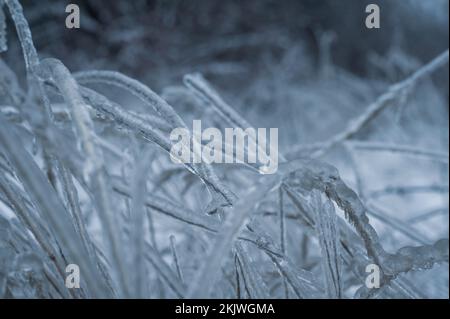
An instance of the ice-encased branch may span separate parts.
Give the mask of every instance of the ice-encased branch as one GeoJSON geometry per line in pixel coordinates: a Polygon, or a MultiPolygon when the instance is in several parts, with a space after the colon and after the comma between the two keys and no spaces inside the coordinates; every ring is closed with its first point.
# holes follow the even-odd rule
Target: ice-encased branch
{"type": "MultiPolygon", "coordinates": [[[[360,130],[383,110],[390,105],[407,90],[411,89],[415,85],[421,80],[449,62],[449,51],[447,50],[438,56],[408,77],[402,81],[390,86],[386,92],[377,98],[377,100],[368,106],[362,114],[354,119],[350,120],[349,124],[339,133],[335,135],[328,140],[324,142],[311,145],[311,148],[315,149],[311,156],[313,158],[317,158],[323,155],[334,146],[351,138],[357,134],[360,130]]],[[[293,156],[297,152],[294,150],[290,152],[290,156],[293,156]]]]}

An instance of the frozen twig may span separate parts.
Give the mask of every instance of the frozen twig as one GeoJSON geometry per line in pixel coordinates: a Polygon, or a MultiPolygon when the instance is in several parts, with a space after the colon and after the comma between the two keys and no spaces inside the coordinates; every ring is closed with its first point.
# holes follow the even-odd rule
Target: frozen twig
{"type": "Polygon", "coordinates": [[[367,107],[363,114],[352,120],[350,122],[345,129],[328,140],[322,143],[319,149],[315,151],[311,156],[313,158],[317,158],[325,154],[330,149],[336,145],[355,136],[360,130],[383,110],[390,105],[407,90],[411,89],[416,83],[429,75],[444,65],[448,64],[449,58],[449,51],[447,50],[438,56],[404,80],[392,86],[374,102],[367,107]]]}
{"type": "Polygon", "coordinates": [[[384,143],[356,141],[352,141],[348,143],[353,147],[358,150],[379,151],[384,151],[396,153],[400,153],[423,157],[428,158],[432,160],[448,164],[449,160],[449,156],[448,152],[436,151],[428,150],[421,148],[412,146],[391,144],[384,143]]]}
{"type": "Polygon", "coordinates": [[[408,195],[418,193],[444,193],[442,194],[448,193],[449,189],[449,185],[430,184],[432,185],[420,185],[414,186],[416,185],[408,186],[388,186],[382,189],[371,192],[367,195],[368,198],[373,199],[388,195],[408,195]]]}
{"type": "Polygon", "coordinates": [[[368,210],[369,215],[383,222],[387,225],[391,226],[393,229],[397,230],[408,237],[421,244],[427,244],[431,241],[428,239],[419,232],[411,227],[407,224],[391,215],[392,213],[387,212],[377,204],[370,202],[366,203],[368,210]]]}
{"type": "Polygon", "coordinates": [[[176,249],[175,236],[171,235],[170,235],[170,242],[172,254],[172,256],[174,260],[175,266],[177,273],[178,277],[182,283],[184,283],[184,279],[182,274],[180,266],[176,249]]]}
{"type": "MultiPolygon", "coordinates": [[[[184,76],[184,82],[186,86],[202,99],[206,101],[210,105],[211,105],[216,113],[229,124],[233,127],[238,127],[244,129],[251,128],[254,126],[251,125],[229,105],[225,102],[222,98],[211,86],[203,77],[201,74],[189,74],[184,76]]],[[[261,147],[260,143],[256,143],[258,148],[258,152],[265,154],[265,152],[260,149],[261,147]]],[[[283,155],[279,153],[278,155],[281,161],[286,161],[283,155]]],[[[251,138],[249,135],[249,139],[251,138]]]]}

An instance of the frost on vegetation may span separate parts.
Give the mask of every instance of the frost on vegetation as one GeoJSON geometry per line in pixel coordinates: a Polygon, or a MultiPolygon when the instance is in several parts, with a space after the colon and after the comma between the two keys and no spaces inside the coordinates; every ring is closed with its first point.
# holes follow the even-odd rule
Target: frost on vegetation
{"type": "Polygon", "coordinates": [[[7,50],[7,46],[6,21],[6,17],[4,11],[4,1],[2,0],[0,2],[0,53],[5,51],[7,50]]]}
{"type": "Polygon", "coordinates": [[[341,261],[338,232],[337,226],[338,227],[336,215],[333,204],[330,200],[322,201],[320,193],[316,191],[312,193],[314,206],[315,210],[316,228],[318,235],[323,258],[323,265],[326,281],[327,293],[329,298],[342,298],[342,278],[341,261]]]}
{"type": "MultiPolygon", "coordinates": [[[[360,79],[332,64],[331,39],[316,39],[329,43],[321,46],[318,73],[310,75],[307,94],[290,74],[310,70],[291,67],[303,50],[290,48],[284,34],[271,50],[286,52],[276,64],[271,54],[265,54],[261,65],[270,69],[269,75],[261,69],[249,83],[227,83],[238,87],[239,95],[222,94],[220,78],[188,73],[181,78],[184,86],[168,87],[161,96],[152,87],[155,82],[135,79],[117,71],[91,70],[72,73],[65,64],[65,59],[40,58],[34,44],[29,23],[18,0],[0,0],[0,107],[0,298],[412,298],[445,297],[439,289],[448,277],[441,269],[448,270],[448,197],[448,155],[448,122],[443,121],[439,102],[445,100],[429,76],[448,67],[448,49],[394,84],[381,80],[360,79]],[[283,154],[279,154],[279,169],[274,175],[260,175],[242,165],[176,164],[171,161],[169,132],[176,127],[188,128],[186,118],[193,114],[220,127],[248,127],[264,125],[285,129],[283,154]],[[10,15],[23,56],[26,74],[15,73],[16,66],[6,54],[12,52],[14,37],[9,33],[9,47],[6,42],[6,14],[10,15]],[[67,264],[78,264],[81,270],[81,289],[70,289],[65,286],[67,264]],[[380,288],[371,289],[366,286],[366,267],[369,263],[378,265],[381,272],[380,288]],[[436,114],[422,107],[420,97],[423,92],[435,98],[436,114]],[[322,109],[337,104],[345,109],[318,112],[314,105],[318,100],[322,109]],[[435,288],[425,289],[420,283],[425,280],[439,281],[435,288]],[[279,108],[265,111],[266,104],[274,101],[279,108]],[[394,129],[389,127],[394,114],[399,114],[394,129]],[[299,142],[298,131],[308,137],[299,142]],[[437,143],[427,143],[429,136],[437,143]]],[[[200,61],[233,52],[253,52],[268,46],[265,34],[251,34],[229,39],[218,38],[215,45],[205,45],[184,51],[181,61],[200,61]]],[[[129,57],[145,47],[135,45],[117,55],[123,65],[134,63],[129,57]]],[[[117,41],[124,33],[111,31],[112,35],[104,41],[117,41]]],[[[39,18],[43,8],[30,11],[31,20],[39,18]]],[[[91,20],[90,29],[93,33],[98,26],[91,20]]],[[[192,72],[192,68],[183,67],[182,73],[192,72]]],[[[251,68],[239,61],[244,70],[251,68]]],[[[146,36],[143,30],[136,37],[146,36]]]]}

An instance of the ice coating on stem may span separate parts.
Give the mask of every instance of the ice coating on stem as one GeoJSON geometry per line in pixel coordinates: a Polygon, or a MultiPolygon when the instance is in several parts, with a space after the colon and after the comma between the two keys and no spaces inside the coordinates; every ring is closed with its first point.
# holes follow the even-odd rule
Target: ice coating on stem
{"type": "MultiPolygon", "coordinates": [[[[187,128],[186,124],[167,102],[160,97],[152,90],[142,83],[126,76],[118,72],[98,70],[94,71],[88,71],[75,74],[76,79],[82,83],[86,84],[91,83],[103,83],[119,87],[129,92],[150,106],[174,128],[187,128]]],[[[205,183],[212,192],[213,201],[209,205],[209,211],[213,211],[217,208],[224,206],[229,206],[235,201],[235,196],[221,184],[218,178],[209,164],[193,164],[195,169],[205,183]]],[[[192,151],[197,151],[194,147],[192,151]]]]}
{"type": "Polygon", "coordinates": [[[6,26],[7,28],[6,22],[6,18],[3,10],[4,6],[4,1],[2,0],[0,0],[0,53],[6,51],[7,49],[7,39],[6,26]]]}
{"type": "Polygon", "coordinates": [[[131,259],[134,270],[131,275],[130,286],[132,291],[131,296],[135,298],[144,298],[146,295],[146,291],[145,282],[141,279],[146,277],[146,270],[144,261],[145,249],[144,225],[145,215],[145,195],[147,191],[146,183],[148,168],[151,162],[150,159],[150,152],[145,149],[142,156],[139,160],[133,172],[132,191],[134,195],[132,200],[130,222],[131,227],[130,246],[132,253],[131,259]]]}
{"type": "Polygon", "coordinates": [[[257,268],[252,263],[247,252],[241,243],[237,242],[235,246],[237,257],[240,264],[242,268],[243,275],[245,283],[249,290],[250,296],[251,298],[260,299],[264,299],[269,298],[269,291],[264,282],[257,268]]]}
{"type": "Polygon", "coordinates": [[[125,269],[121,255],[121,245],[119,241],[117,228],[112,216],[110,214],[110,206],[109,191],[106,180],[106,176],[103,169],[103,155],[98,147],[95,146],[95,142],[93,124],[84,101],[80,93],[79,88],[77,83],[65,66],[58,59],[45,59],[42,64],[46,71],[52,78],[66,102],[70,106],[74,121],[74,125],[81,141],[81,146],[86,156],[84,176],[86,181],[90,184],[97,196],[96,201],[98,211],[107,234],[109,240],[107,244],[109,248],[109,252],[118,268],[118,275],[121,289],[124,294],[127,290],[125,282],[125,269]]]}
{"type": "Polygon", "coordinates": [[[437,262],[448,261],[448,239],[443,239],[430,246],[409,247],[404,250],[400,249],[396,254],[390,254],[385,251],[381,245],[378,235],[373,227],[370,225],[365,206],[354,191],[345,184],[340,178],[337,169],[330,165],[319,161],[311,161],[293,173],[294,180],[303,188],[311,191],[315,189],[323,192],[341,208],[345,213],[347,218],[357,231],[363,240],[368,254],[383,270],[385,274],[394,276],[400,273],[409,271],[429,268],[437,262]],[[429,248],[427,255],[422,253],[429,248]]]}
{"type": "Polygon", "coordinates": [[[325,200],[321,198],[322,195],[317,191],[313,191],[312,200],[315,212],[316,228],[322,253],[322,261],[325,274],[328,298],[342,298],[343,282],[342,276],[341,255],[340,251],[338,225],[336,215],[333,204],[329,199],[325,200]]]}
{"type": "Polygon", "coordinates": [[[8,8],[12,18],[15,24],[18,36],[21,44],[25,62],[27,71],[29,74],[33,73],[37,75],[39,64],[39,60],[37,52],[33,42],[31,32],[27,21],[24,16],[22,7],[18,0],[4,0],[8,8]]]}

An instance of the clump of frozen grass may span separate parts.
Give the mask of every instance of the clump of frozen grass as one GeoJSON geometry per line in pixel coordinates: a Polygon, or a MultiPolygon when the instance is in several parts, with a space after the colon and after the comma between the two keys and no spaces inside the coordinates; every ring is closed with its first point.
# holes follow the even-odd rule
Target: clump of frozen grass
{"type": "MultiPolygon", "coordinates": [[[[405,94],[434,71],[448,63],[448,50],[402,81],[392,86],[341,131],[324,142],[298,148],[310,152],[306,159],[298,160],[294,151],[284,158],[277,174],[260,176],[239,167],[218,168],[207,165],[174,166],[168,155],[171,145],[167,132],[174,127],[186,127],[181,113],[146,85],[121,73],[108,71],[88,71],[72,74],[59,59],[39,59],[20,3],[16,0],[0,0],[0,50],[6,46],[5,20],[1,14],[6,5],[16,27],[26,66],[28,86],[23,88],[7,64],[0,59],[0,209],[0,249],[0,298],[148,298],[152,297],[295,298],[345,298],[349,297],[420,298],[424,296],[418,287],[405,278],[404,274],[428,270],[438,263],[448,264],[448,238],[430,239],[418,235],[414,230],[415,225],[387,213],[372,201],[378,197],[363,192],[361,172],[355,150],[397,153],[448,166],[448,151],[369,141],[351,141],[377,116],[404,99],[405,94]],[[317,159],[342,144],[350,155],[357,182],[357,193],[342,179],[337,168],[317,159]],[[86,85],[99,84],[115,87],[137,98],[147,107],[145,113],[136,111],[86,85]],[[389,246],[369,217],[376,217],[385,224],[413,241],[415,245],[389,246]],[[382,271],[381,288],[370,290],[365,286],[365,266],[375,262],[382,271]],[[81,289],[69,289],[64,285],[67,264],[78,264],[81,270],[81,289]],[[215,211],[227,214],[208,215],[215,211]]],[[[233,126],[251,127],[248,121],[238,114],[202,76],[193,74],[183,77],[188,90],[201,99],[213,111],[202,114],[233,126]]],[[[395,192],[384,186],[385,193],[401,197],[406,191],[395,192]]],[[[448,194],[448,188],[440,186],[439,191],[448,194]]]]}

